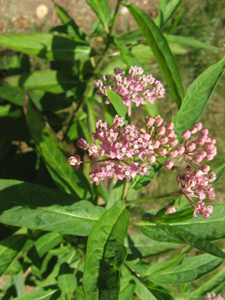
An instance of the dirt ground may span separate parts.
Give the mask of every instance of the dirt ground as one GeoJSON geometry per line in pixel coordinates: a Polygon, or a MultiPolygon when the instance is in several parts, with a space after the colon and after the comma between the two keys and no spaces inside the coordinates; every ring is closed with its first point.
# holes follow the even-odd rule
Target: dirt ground
{"type": "MultiPolygon", "coordinates": [[[[19,33],[24,33],[46,31],[52,27],[60,24],[60,21],[54,9],[53,1],[49,0],[0,0],[0,33],[6,34],[19,33]],[[44,18],[40,19],[37,17],[36,12],[37,7],[42,4],[46,5],[48,9],[48,13],[44,18]]],[[[84,31],[90,35],[92,26],[97,17],[85,0],[55,0],[56,3],[64,8],[80,27],[84,31]]],[[[116,26],[116,30],[123,32],[135,28],[136,25],[130,14],[126,14],[123,9],[120,9],[118,20],[116,26]]],[[[128,3],[134,3],[152,17],[156,17],[158,1],[154,0],[129,0],[128,3]]],[[[117,0],[108,0],[113,13],[117,0]]]]}

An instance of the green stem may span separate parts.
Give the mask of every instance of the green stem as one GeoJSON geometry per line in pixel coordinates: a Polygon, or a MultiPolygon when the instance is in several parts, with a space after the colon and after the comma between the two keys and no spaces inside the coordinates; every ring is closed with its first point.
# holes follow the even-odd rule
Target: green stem
{"type": "Polygon", "coordinates": [[[142,202],[155,200],[163,198],[169,197],[176,194],[180,194],[181,192],[181,190],[175,192],[159,195],[160,196],[149,197],[137,199],[126,201],[126,204],[129,205],[134,203],[138,203],[142,202]]]}
{"type": "Polygon", "coordinates": [[[95,67],[94,72],[96,74],[100,67],[102,63],[109,48],[111,41],[110,37],[111,37],[113,32],[116,20],[119,10],[121,4],[121,0],[118,0],[117,3],[117,4],[114,15],[113,16],[113,17],[110,29],[107,37],[108,39],[106,46],[101,57],[97,63],[95,67]]]}
{"type": "Polygon", "coordinates": [[[124,266],[130,271],[131,275],[133,275],[140,280],[140,276],[125,262],[124,261],[124,266]]]}
{"type": "Polygon", "coordinates": [[[129,184],[129,181],[126,179],[125,178],[123,189],[122,199],[125,200],[126,200],[127,196],[127,192],[129,184]]]}
{"type": "Polygon", "coordinates": [[[134,187],[137,183],[140,177],[140,175],[137,175],[136,178],[137,178],[133,183],[129,189],[128,189],[126,197],[128,197],[128,196],[134,187]]]}

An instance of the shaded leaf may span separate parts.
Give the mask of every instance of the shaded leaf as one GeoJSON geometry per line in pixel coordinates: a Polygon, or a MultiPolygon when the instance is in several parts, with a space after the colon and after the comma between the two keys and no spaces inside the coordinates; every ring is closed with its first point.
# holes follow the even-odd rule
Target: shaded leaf
{"type": "Polygon", "coordinates": [[[38,300],[42,299],[47,300],[58,300],[60,295],[60,291],[58,289],[56,285],[51,285],[53,286],[47,286],[33,291],[27,294],[20,297],[17,297],[18,300],[38,300]]]}
{"type": "Polygon", "coordinates": [[[161,28],[163,28],[172,17],[176,11],[179,7],[182,2],[182,0],[173,0],[169,2],[164,9],[163,12],[162,16],[157,16],[156,20],[155,18],[155,23],[161,28]]]}
{"type": "Polygon", "coordinates": [[[68,193],[71,193],[77,196],[81,199],[89,199],[91,195],[91,191],[90,186],[86,178],[83,174],[81,170],[74,170],[67,160],[69,155],[65,146],[59,141],[55,132],[51,129],[41,113],[37,109],[30,99],[25,101],[24,110],[26,115],[28,126],[35,144],[42,157],[45,164],[51,176],[58,186],[61,189],[68,193]]]}
{"type": "Polygon", "coordinates": [[[133,4],[132,4],[127,6],[127,7],[135,19],[138,25],[146,39],[147,42],[151,48],[154,55],[164,75],[171,90],[173,96],[179,108],[183,99],[184,91],[182,81],[178,67],[166,40],[160,30],[146,13],[139,9],[133,4]]]}
{"type": "Polygon", "coordinates": [[[104,27],[106,32],[108,33],[108,29],[111,19],[111,13],[109,5],[107,0],[86,0],[87,4],[89,4],[98,17],[102,23],[104,27]]]}
{"type": "Polygon", "coordinates": [[[73,196],[57,190],[50,189],[37,185],[14,180],[0,180],[0,196],[1,200],[0,205],[0,222],[10,225],[17,226],[23,226],[32,229],[39,229],[75,235],[88,236],[93,227],[104,211],[104,209],[89,202],[84,200],[77,202],[77,198],[73,196]]]}
{"type": "Polygon", "coordinates": [[[6,271],[19,253],[28,239],[28,234],[26,229],[22,228],[16,232],[11,236],[5,239],[0,242],[0,276],[2,276],[6,271]]]}
{"type": "Polygon", "coordinates": [[[23,34],[1,35],[0,38],[0,45],[7,48],[25,53],[31,55],[50,60],[62,60],[66,61],[75,60],[84,60],[89,58],[95,54],[94,50],[88,45],[77,42],[74,39],[68,38],[64,35],[63,36],[50,34],[46,33],[34,33],[30,34],[23,34]]]}
{"type": "Polygon", "coordinates": [[[119,285],[119,279],[120,275],[119,270],[126,257],[126,249],[123,244],[124,238],[126,237],[129,221],[129,214],[127,210],[124,210],[124,201],[117,201],[112,207],[103,214],[92,231],[88,239],[87,249],[83,281],[83,286],[86,297],[91,300],[98,299],[103,299],[114,300],[118,298],[120,288],[119,285]]]}
{"type": "Polygon", "coordinates": [[[47,233],[42,236],[36,241],[28,252],[24,260],[23,265],[23,267],[24,273],[30,265],[35,263],[48,252],[53,248],[62,242],[63,242],[63,239],[61,235],[57,233],[53,232],[49,233],[47,233]]]}
{"type": "Polygon", "coordinates": [[[34,90],[40,90],[57,94],[62,93],[66,90],[76,87],[78,84],[77,77],[63,72],[57,71],[35,71],[31,73],[25,73],[21,75],[8,77],[4,78],[4,82],[13,87],[19,87],[23,89],[34,90]]]}
{"type": "Polygon", "coordinates": [[[107,95],[109,98],[111,103],[114,107],[116,111],[120,117],[124,117],[124,121],[127,117],[127,108],[123,103],[122,98],[116,93],[110,89],[107,89],[107,95]]]}
{"type": "Polygon", "coordinates": [[[122,277],[120,281],[120,287],[119,300],[129,300],[133,294],[136,286],[136,284],[134,280],[132,280],[132,276],[131,275],[127,275],[129,276],[122,277]]]}
{"type": "Polygon", "coordinates": [[[194,126],[194,125],[199,119],[203,113],[207,105],[209,99],[213,91],[221,77],[225,69],[225,56],[217,63],[209,68],[204,72],[192,83],[187,92],[184,99],[181,107],[178,113],[174,119],[175,130],[179,137],[183,131],[189,129],[194,126]]]}
{"type": "Polygon", "coordinates": [[[138,29],[133,31],[132,31],[121,36],[117,38],[117,41],[121,43],[126,43],[130,42],[135,41],[135,42],[140,39],[143,39],[143,37],[142,33],[140,29],[138,29]]]}
{"type": "Polygon", "coordinates": [[[194,257],[188,257],[184,259],[180,265],[172,266],[164,270],[155,273],[149,277],[152,281],[161,284],[176,284],[188,282],[192,282],[205,275],[211,272],[220,266],[223,262],[223,258],[216,258],[213,256],[208,254],[199,255],[194,257]]]}
{"type": "Polygon", "coordinates": [[[57,279],[60,290],[64,293],[67,293],[72,294],[75,290],[77,286],[77,281],[72,269],[70,267],[68,263],[62,263],[60,267],[59,274],[57,279]]]}

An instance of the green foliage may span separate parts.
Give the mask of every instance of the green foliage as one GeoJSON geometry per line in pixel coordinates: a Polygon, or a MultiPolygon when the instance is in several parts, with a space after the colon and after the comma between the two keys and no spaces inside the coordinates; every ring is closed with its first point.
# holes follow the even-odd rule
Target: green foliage
{"type": "MultiPolygon", "coordinates": [[[[222,293],[225,285],[224,251],[225,230],[225,205],[221,199],[212,204],[213,213],[208,220],[201,216],[193,217],[193,207],[188,204],[184,194],[177,198],[178,191],[174,192],[168,169],[166,180],[157,185],[155,179],[168,157],[157,158],[157,162],[150,164],[144,154],[142,162],[151,167],[145,176],[132,174],[132,179],[128,180],[131,174],[126,173],[126,180],[109,176],[98,184],[89,184],[92,169],[98,169],[98,163],[111,160],[117,166],[129,166],[131,162],[138,163],[128,156],[126,159],[111,158],[108,150],[104,154],[106,159],[91,157],[76,145],[80,137],[91,145],[102,146],[101,141],[95,142],[92,133],[96,132],[96,121],[104,118],[111,127],[115,115],[124,118],[125,126],[128,125],[127,135],[131,124],[137,126],[143,135],[141,139],[148,139],[144,128],[146,114],[154,117],[160,114],[167,122],[175,122],[175,130],[180,141],[181,132],[190,129],[200,119],[216,86],[222,77],[225,68],[225,58],[220,55],[221,41],[214,42],[209,32],[206,34],[198,27],[199,21],[197,17],[184,25],[183,20],[191,17],[181,0],[159,0],[158,15],[154,20],[135,5],[118,0],[113,13],[107,0],[86,0],[97,19],[92,26],[92,33],[89,35],[80,29],[80,20],[74,20],[64,8],[54,3],[55,11],[61,23],[47,31],[47,21],[39,33],[0,34],[0,276],[1,276],[0,299],[49,299],[49,300],[199,300],[209,292],[222,293]],[[151,68],[152,75],[160,79],[164,85],[166,81],[172,95],[161,101],[162,106],[146,103],[145,109],[132,105],[128,108],[123,104],[123,98],[109,88],[101,100],[93,85],[94,80],[112,72],[117,67],[124,69],[126,76],[130,76],[128,70],[132,66],[144,68],[144,72],[151,68]],[[194,53],[197,62],[193,61],[186,68],[192,70],[199,67],[199,72],[187,80],[182,63],[194,53]],[[116,32],[118,14],[122,5],[129,10],[130,16],[125,14],[119,25],[121,31],[116,32]],[[129,18],[133,17],[139,29],[123,31],[123,25],[133,28],[129,18]],[[176,213],[168,214],[166,208],[170,204],[176,206],[176,213]],[[207,70],[205,61],[213,57],[211,65],[207,70]],[[74,168],[68,162],[69,157],[74,156],[74,168]],[[75,158],[80,158],[81,166],[77,169],[75,158]],[[157,199],[141,207],[138,203],[157,199]],[[111,104],[105,105],[105,98],[109,98],[111,104]],[[174,197],[167,202],[161,199],[168,197],[174,197]],[[158,74],[159,67],[165,78],[158,74]],[[168,188],[167,195],[160,191],[168,188]],[[185,95],[183,82],[187,91],[185,95]]],[[[219,166],[215,172],[217,177],[213,184],[219,190],[225,189],[219,180],[224,179],[225,165],[223,160],[210,164],[212,170],[219,166]]],[[[218,9],[214,0],[207,1],[200,6],[202,13],[218,9]]],[[[214,120],[222,111],[214,99],[214,120]]],[[[109,139],[118,134],[113,126],[108,137],[108,149],[112,146],[109,139]]],[[[145,87],[154,92],[154,87],[150,84],[145,87]]],[[[92,180],[98,183],[98,174],[92,180]]],[[[121,139],[114,150],[120,148],[121,139]]],[[[147,127],[149,136],[154,133],[147,127]]],[[[218,153],[223,153],[219,144],[218,153]]],[[[139,97],[141,92],[138,91],[135,97],[139,97]]]]}

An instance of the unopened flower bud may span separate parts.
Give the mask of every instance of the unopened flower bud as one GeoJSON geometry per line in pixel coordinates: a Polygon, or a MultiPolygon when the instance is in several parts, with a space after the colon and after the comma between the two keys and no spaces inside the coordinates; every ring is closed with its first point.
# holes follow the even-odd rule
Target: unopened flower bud
{"type": "Polygon", "coordinates": [[[164,164],[164,166],[168,169],[172,169],[174,165],[173,161],[169,160],[167,160],[164,164]]]}
{"type": "Polygon", "coordinates": [[[157,162],[156,161],[156,157],[153,155],[148,155],[147,160],[150,164],[157,162]]]}
{"type": "Polygon", "coordinates": [[[200,163],[203,159],[205,157],[201,157],[203,156],[196,154],[198,155],[195,155],[193,160],[198,163],[200,163]]]}
{"type": "Polygon", "coordinates": [[[165,156],[167,154],[167,150],[166,149],[161,147],[161,148],[158,149],[158,154],[161,156],[165,156]]]}
{"type": "Polygon", "coordinates": [[[158,127],[162,125],[164,121],[162,118],[159,118],[155,120],[155,125],[158,127]]]}
{"type": "Polygon", "coordinates": [[[207,154],[205,158],[205,159],[210,161],[213,160],[213,159],[215,155],[211,154],[207,154]]]}
{"type": "Polygon", "coordinates": [[[174,129],[174,123],[172,122],[170,122],[165,125],[166,129],[174,129]]]}
{"type": "Polygon", "coordinates": [[[77,146],[82,149],[86,149],[84,150],[88,149],[89,145],[86,140],[85,140],[81,138],[80,138],[77,143],[77,146]]]}
{"type": "Polygon", "coordinates": [[[158,140],[154,140],[152,143],[152,147],[155,149],[158,149],[160,145],[160,142],[158,140]]]}
{"type": "Polygon", "coordinates": [[[204,159],[206,157],[207,153],[206,151],[202,150],[198,152],[198,155],[202,156],[204,159]]]}
{"type": "Polygon", "coordinates": [[[176,208],[173,206],[167,206],[166,208],[166,212],[170,214],[172,214],[176,212],[176,208]]]}
{"type": "Polygon", "coordinates": [[[198,130],[196,131],[200,131],[202,128],[202,123],[198,122],[200,123],[197,123],[193,126],[198,130]]]}
{"type": "Polygon", "coordinates": [[[174,138],[175,134],[174,130],[172,129],[168,129],[166,132],[166,136],[170,138],[174,138]]]}
{"type": "Polygon", "coordinates": [[[188,151],[192,152],[193,151],[196,149],[196,144],[192,142],[193,143],[188,144],[187,147],[188,151]]]}
{"type": "Polygon", "coordinates": [[[210,168],[210,166],[208,165],[202,165],[201,169],[203,173],[207,174],[209,172],[210,168]]]}
{"type": "Polygon", "coordinates": [[[204,145],[206,141],[206,138],[205,137],[201,137],[199,136],[196,141],[196,143],[200,145],[204,145]]]}
{"type": "Polygon", "coordinates": [[[162,144],[167,144],[168,140],[168,137],[164,136],[162,136],[159,138],[159,142],[162,144]]]}
{"type": "Polygon", "coordinates": [[[207,151],[209,155],[210,154],[216,155],[217,153],[217,147],[215,147],[211,150],[207,151]]]}
{"type": "Polygon", "coordinates": [[[170,146],[174,147],[175,146],[178,144],[178,140],[175,138],[169,138],[169,142],[170,146]]]}
{"type": "Polygon", "coordinates": [[[182,138],[185,140],[189,139],[191,136],[191,132],[189,130],[185,130],[187,131],[182,132],[182,138]]]}
{"type": "Polygon", "coordinates": [[[181,145],[179,146],[175,149],[179,152],[177,153],[180,154],[180,155],[184,153],[185,151],[185,147],[181,145]]]}
{"type": "Polygon", "coordinates": [[[216,180],[217,177],[215,173],[213,172],[212,171],[209,175],[209,180],[210,182],[216,180]]]}
{"type": "Polygon", "coordinates": [[[214,147],[214,143],[208,142],[206,142],[205,145],[206,150],[212,150],[214,147]]]}
{"type": "Polygon", "coordinates": [[[153,126],[154,122],[155,124],[155,119],[151,117],[150,117],[146,119],[146,125],[150,127],[153,126]]]}
{"type": "Polygon", "coordinates": [[[102,77],[104,81],[109,81],[111,79],[111,75],[109,74],[105,74],[107,75],[103,75],[102,77]]]}
{"type": "Polygon", "coordinates": [[[157,133],[160,135],[164,135],[166,131],[166,128],[163,126],[162,126],[157,129],[157,133]]]}
{"type": "Polygon", "coordinates": [[[178,153],[179,152],[175,149],[172,149],[170,150],[168,155],[171,157],[177,157],[178,153]]]}
{"type": "Polygon", "coordinates": [[[103,84],[101,80],[99,79],[98,79],[94,81],[94,86],[95,88],[99,88],[103,86],[103,84]]]}
{"type": "Polygon", "coordinates": [[[209,131],[208,129],[204,128],[202,129],[201,129],[200,133],[207,135],[208,135],[209,131]]]}

